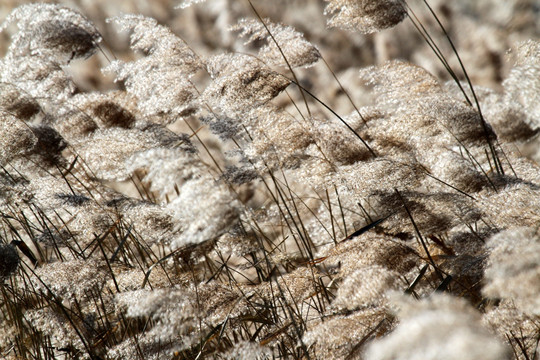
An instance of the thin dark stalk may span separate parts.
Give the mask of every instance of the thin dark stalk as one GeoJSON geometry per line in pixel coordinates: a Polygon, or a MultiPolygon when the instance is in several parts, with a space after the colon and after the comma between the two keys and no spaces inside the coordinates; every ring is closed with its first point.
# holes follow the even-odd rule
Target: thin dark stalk
{"type": "Polygon", "coordinates": [[[349,124],[339,115],[331,108],[325,103],[308,90],[303,87],[298,83],[291,79],[287,79],[290,81],[294,83],[298,86],[315,100],[329,111],[335,116],[359,139],[368,150],[371,154],[373,157],[377,157],[376,153],[374,151],[367,143],[349,124]]]}
{"type": "Polygon", "coordinates": [[[409,217],[421,244],[429,260],[435,271],[441,280],[444,281],[444,278],[434,261],[431,255],[416,223],[404,199],[399,191],[398,191],[396,187],[394,190],[400,199],[409,217]]]}
{"type": "Polygon", "coordinates": [[[336,235],[334,223],[334,217],[332,211],[331,203],[329,195],[328,190],[325,190],[326,194],[328,206],[328,210],[330,215],[330,219],[332,231],[332,238],[335,244],[337,244],[337,240],[336,235]]]}
{"type": "MultiPolygon", "coordinates": [[[[281,54],[289,69],[295,81],[295,84],[299,84],[298,79],[293,69],[283,51],[280,45],[277,41],[268,27],[250,0],[248,2],[253,11],[269,35],[281,54]]],[[[307,100],[305,96],[303,87],[299,86],[300,92],[306,107],[307,112],[310,119],[312,116],[307,100]]]]}
{"type": "Polygon", "coordinates": [[[369,127],[366,120],[363,116],[358,108],[352,99],[349,93],[344,87],[333,70],[325,59],[321,53],[321,59],[324,63],[327,68],[330,72],[342,91],[346,96],[360,118],[363,122],[366,127],[369,127]]]}
{"type": "MultiPolygon", "coordinates": [[[[456,56],[471,91],[480,119],[481,124],[484,132],[484,136],[489,148],[496,167],[497,173],[504,174],[504,170],[502,167],[502,165],[492,141],[491,142],[488,126],[485,120],[475,91],[467,71],[452,40],[447,31],[441,22],[437,15],[432,8],[428,3],[427,0],[422,0],[436,21],[449,43],[451,47],[453,52],[456,56]]],[[[458,81],[456,81],[462,90],[464,94],[465,94],[458,81]]],[[[472,105],[469,99],[468,102],[472,105]]],[[[453,80],[457,80],[456,78],[453,80]]]]}
{"type": "Polygon", "coordinates": [[[336,194],[337,199],[340,210],[343,223],[344,233],[346,237],[348,233],[347,229],[347,226],[344,213],[343,208],[339,194],[337,188],[338,187],[334,185],[334,189],[336,194]]]}

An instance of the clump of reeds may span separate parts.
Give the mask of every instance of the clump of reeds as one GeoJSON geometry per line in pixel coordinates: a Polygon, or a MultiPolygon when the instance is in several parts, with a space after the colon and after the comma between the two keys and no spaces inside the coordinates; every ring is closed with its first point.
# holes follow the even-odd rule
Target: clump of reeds
{"type": "MultiPolygon", "coordinates": [[[[215,14],[218,30],[229,34],[191,44],[162,22],[144,15],[115,15],[104,24],[108,31],[129,32],[129,51],[116,57],[121,48],[80,11],[60,5],[30,4],[15,8],[0,26],[12,39],[0,64],[0,352],[5,359],[283,359],[534,359],[539,355],[540,321],[540,236],[540,168],[522,150],[535,142],[539,123],[540,44],[532,40],[515,44],[514,66],[498,89],[478,88],[447,29],[454,19],[451,7],[393,0],[326,0],[328,25],[367,35],[408,23],[403,33],[423,40],[440,64],[431,66],[444,72],[438,75],[408,61],[395,59],[353,70],[355,80],[347,79],[348,69],[334,72],[314,32],[269,19],[265,5],[249,0],[244,4],[222,1],[185,1],[181,5],[197,26],[215,14]],[[91,56],[101,56],[105,63],[93,77],[113,80],[91,92],[78,82],[72,67],[87,64],[91,56]],[[333,89],[335,98],[324,98],[333,89]]],[[[386,32],[361,38],[379,50],[392,42],[386,32]]],[[[349,33],[337,33],[336,39],[351,39],[349,33]]]]}

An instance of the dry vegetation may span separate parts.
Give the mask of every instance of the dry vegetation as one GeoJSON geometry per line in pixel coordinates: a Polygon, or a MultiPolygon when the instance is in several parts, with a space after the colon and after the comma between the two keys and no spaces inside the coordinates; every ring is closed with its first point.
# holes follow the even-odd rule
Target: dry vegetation
{"type": "Polygon", "coordinates": [[[333,0],[266,1],[191,0],[174,4],[164,1],[105,1],[7,6],[0,27],[0,260],[0,358],[17,359],[540,359],[540,179],[538,130],[540,126],[540,5],[534,0],[495,1],[333,0]]]}

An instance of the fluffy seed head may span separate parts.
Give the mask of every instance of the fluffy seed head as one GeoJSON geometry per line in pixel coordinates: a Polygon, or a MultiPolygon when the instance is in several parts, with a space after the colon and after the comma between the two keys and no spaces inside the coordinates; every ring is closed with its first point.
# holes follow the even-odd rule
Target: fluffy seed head
{"type": "Polygon", "coordinates": [[[374,33],[394,26],[401,22],[407,15],[407,11],[403,0],[324,0],[328,2],[324,13],[334,15],[328,21],[328,25],[332,27],[338,27],[363,33],[374,33]]]}

